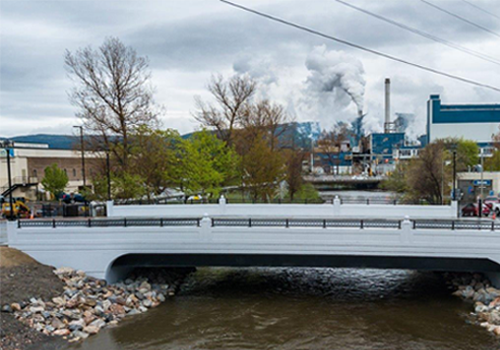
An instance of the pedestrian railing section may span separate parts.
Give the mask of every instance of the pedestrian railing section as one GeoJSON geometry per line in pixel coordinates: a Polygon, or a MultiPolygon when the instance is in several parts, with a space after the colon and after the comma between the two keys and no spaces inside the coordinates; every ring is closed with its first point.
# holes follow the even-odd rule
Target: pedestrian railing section
{"type": "MultiPolygon", "coordinates": [[[[214,218],[210,219],[211,227],[279,227],[286,228],[301,227],[324,228],[347,228],[368,229],[372,228],[387,229],[401,229],[404,221],[400,220],[390,220],[370,219],[366,220],[350,219],[271,219],[245,218],[239,219],[214,218]]],[[[76,220],[18,220],[18,228],[59,227],[166,227],[176,226],[199,227],[202,221],[202,218],[121,218],[119,219],[98,219],[76,220]]],[[[495,231],[500,229],[500,225],[495,225],[495,221],[435,220],[412,220],[411,224],[414,229],[447,230],[474,230],[495,231]]]]}
{"type": "Polygon", "coordinates": [[[483,220],[474,221],[462,220],[464,221],[456,220],[413,220],[413,229],[438,229],[461,230],[489,230],[494,231],[500,229],[500,225],[496,225],[494,220],[490,221],[481,221],[483,220]]]}
{"type": "MultiPolygon", "coordinates": [[[[219,204],[220,200],[216,198],[211,199],[203,199],[199,200],[187,199],[139,199],[117,200],[114,201],[114,205],[118,206],[127,205],[192,205],[215,204],[219,204]]],[[[292,200],[288,199],[274,199],[265,201],[261,200],[256,200],[241,198],[225,198],[225,203],[228,204],[333,204],[334,198],[325,200],[321,198],[313,199],[296,199],[292,200]]],[[[391,198],[369,198],[365,199],[359,198],[340,197],[340,204],[387,205],[432,205],[437,206],[442,204],[433,204],[423,201],[410,201],[391,198]]]]}
{"type": "Polygon", "coordinates": [[[150,226],[156,227],[171,226],[200,226],[200,219],[194,218],[149,218],[145,219],[127,218],[123,218],[121,219],[98,219],[76,220],[18,220],[18,228],[29,227],[50,227],[54,228],[61,227],[133,227],[143,226],[141,227],[150,226]]]}

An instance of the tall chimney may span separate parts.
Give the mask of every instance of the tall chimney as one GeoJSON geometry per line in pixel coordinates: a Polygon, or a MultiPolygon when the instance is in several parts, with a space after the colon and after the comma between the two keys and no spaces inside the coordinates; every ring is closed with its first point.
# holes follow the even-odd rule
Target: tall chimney
{"type": "Polygon", "coordinates": [[[384,128],[385,133],[389,133],[391,128],[390,125],[390,79],[386,77],[385,82],[385,119],[384,128]]]}

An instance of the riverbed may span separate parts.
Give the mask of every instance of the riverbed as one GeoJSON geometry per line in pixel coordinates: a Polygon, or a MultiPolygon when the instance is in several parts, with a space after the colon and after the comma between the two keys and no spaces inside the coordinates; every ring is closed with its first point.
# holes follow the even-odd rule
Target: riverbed
{"type": "Polygon", "coordinates": [[[470,324],[469,316],[471,305],[452,296],[443,279],[436,273],[399,270],[345,269],[257,268],[245,269],[201,268],[188,279],[177,296],[142,315],[131,317],[115,328],[106,329],[82,343],[69,346],[68,349],[95,350],[141,349],[145,350],[184,349],[377,349],[491,350],[500,349],[500,340],[476,325],[470,324]]]}

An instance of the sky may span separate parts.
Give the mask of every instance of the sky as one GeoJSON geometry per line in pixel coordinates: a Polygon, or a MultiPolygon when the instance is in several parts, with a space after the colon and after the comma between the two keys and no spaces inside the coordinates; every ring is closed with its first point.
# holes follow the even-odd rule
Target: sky
{"type": "MultiPolygon", "coordinates": [[[[82,124],[75,116],[77,109],[69,101],[68,94],[74,83],[68,76],[63,60],[65,50],[73,51],[86,46],[99,47],[108,36],[117,37],[140,54],[149,58],[156,103],[163,108],[160,118],[163,128],[173,128],[184,134],[200,128],[192,116],[196,111],[194,97],[199,96],[206,101],[212,101],[206,87],[212,75],[219,74],[229,77],[235,74],[246,74],[257,80],[259,88],[256,98],[267,98],[283,105],[292,118],[298,121],[317,121],[326,129],[341,120],[349,121],[356,117],[359,108],[366,114],[366,128],[370,131],[382,130],[384,111],[384,79],[391,78],[391,111],[417,115],[411,133],[416,135],[425,131],[426,103],[430,94],[440,94],[444,103],[500,103],[500,93],[439,76],[282,25],[234,8],[216,0],[138,1],[48,1],[0,0],[0,136],[8,137],[39,133],[70,134],[75,132],[71,126],[82,124]],[[354,93],[357,97],[354,101],[345,91],[354,93]]],[[[407,32],[347,7],[333,0],[251,0],[235,0],[240,4],[280,17],[342,39],[410,61],[500,88],[500,66],[493,64],[407,32]]],[[[493,57],[500,59],[500,38],[434,9],[419,0],[347,0],[352,4],[493,57]]],[[[481,11],[460,0],[428,0],[492,31],[500,33],[500,20],[481,11]]],[[[473,0],[476,5],[500,17],[500,0],[473,0]]]]}

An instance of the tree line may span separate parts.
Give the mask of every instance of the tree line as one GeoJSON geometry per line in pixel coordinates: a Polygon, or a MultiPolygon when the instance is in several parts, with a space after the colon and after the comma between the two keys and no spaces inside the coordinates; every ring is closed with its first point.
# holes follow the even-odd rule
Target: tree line
{"type": "MultiPolygon", "coordinates": [[[[258,86],[254,80],[245,76],[234,76],[226,78],[220,75],[213,76],[207,86],[213,101],[208,102],[196,97],[196,111],[192,114],[200,124],[201,129],[184,138],[175,130],[162,128],[159,119],[162,110],[155,103],[150,79],[151,75],[147,58],[139,56],[133,48],[125,46],[118,38],[109,38],[97,49],[87,47],[73,52],[67,51],[65,55],[65,66],[75,85],[70,94],[71,102],[78,107],[77,116],[81,119],[87,134],[85,147],[100,154],[109,153],[111,160],[111,189],[113,198],[132,198],[156,196],[162,193],[168,188],[177,188],[188,194],[200,194],[204,196],[218,196],[222,188],[229,186],[243,189],[245,195],[254,200],[270,200],[275,197],[283,183],[287,183],[287,195],[291,198],[312,192],[302,184],[302,163],[305,153],[293,144],[293,138],[284,138],[291,141],[283,142],[281,136],[293,122],[282,106],[267,99],[256,99],[258,86]]],[[[105,199],[107,191],[106,166],[102,156],[93,180],[94,190],[90,195],[105,199]]]]}

